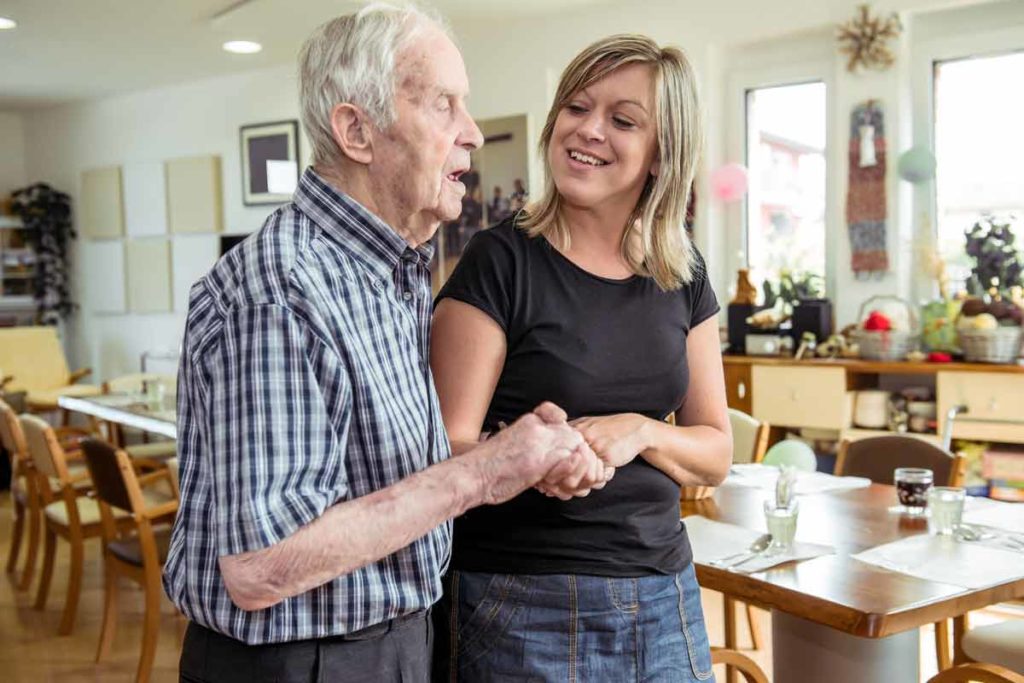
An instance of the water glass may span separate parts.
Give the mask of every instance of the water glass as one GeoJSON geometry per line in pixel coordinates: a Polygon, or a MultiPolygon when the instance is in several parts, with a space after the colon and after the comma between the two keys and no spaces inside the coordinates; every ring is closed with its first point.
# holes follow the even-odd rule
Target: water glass
{"type": "Polygon", "coordinates": [[[148,379],[144,381],[144,393],[148,407],[152,410],[158,410],[162,409],[165,395],[165,387],[163,382],[158,379],[148,379]]]}
{"type": "Polygon", "coordinates": [[[774,500],[764,500],[764,510],[767,529],[772,538],[771,543],[765,554],[781,554],[792,549],[796,532],[798,515],[798,507],[797,500],[793,498],[787,506],[778,506],[774,500]]]}
{"type": "Polygon", "coordinates": [[[960,525],[965,501],[965,489],[958,487],[934,487],[928,492],[927,499],[928,507],[930,512],[929,529],[931,533],[941,535],[952,535],[956,529],[960,525]]]}
{"type": "Polygon", "coordinates": [[[928,492],[932,487],[934,477],[932,470],[923,468],[896,468],[894,474],[894,481],[900,505],[900,511],[912,515],[924,515],[928,501],[928,492]]]}

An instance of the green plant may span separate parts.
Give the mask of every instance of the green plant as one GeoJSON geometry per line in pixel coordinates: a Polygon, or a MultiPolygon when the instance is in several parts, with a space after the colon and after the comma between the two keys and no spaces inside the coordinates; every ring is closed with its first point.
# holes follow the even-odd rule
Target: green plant
{"type": "Polygon", "coordinates": [[[1002,219],[989,215],[983,215],[972,227],[965,231],[966,251],[968,255],[974,262],[967,284],[968,292],[974,296],[982,298],[992,290],[1004,297],[1010,294],[1011,288],[1024,284],[1024,261],[1016,244],[1016,236],[1011,227],[1015,218],[1011,216],[1002,219]]]}
{"type": "Polygon", "coordinates": [[[13,211],[22,221],[28,239],[36,258],[35,296],[38,322],[42,324],[55,324],[78,308],[70,297],[68,248],[70,241],[77,236],[72,226],[70,197],[42,182],[13,192],[13,211]]]}
{"type": "Polygon", "coordinates": [[[810,272],[795,273],[784,268],[780,273],[778,282],[773,282],[767,279],[763,282],[764,305],[770,308],[775,307],[778,302],[791,306],[795,305],[801,299],[819,298],[823,294],[824,279],[820,275],[810,272]]]}

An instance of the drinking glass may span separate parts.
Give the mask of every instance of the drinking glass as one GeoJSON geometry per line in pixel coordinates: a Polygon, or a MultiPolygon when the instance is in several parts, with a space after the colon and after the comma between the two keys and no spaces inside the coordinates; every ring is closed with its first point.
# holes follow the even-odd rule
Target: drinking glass
{"type": "Polygon", "coordinates": [[[797,526],[798,512],[797,500],[793,498],[787,506],[778,506],[773,499],[764,501],[764,510],[767,529],[772,538],[771,543],[765,553],[770,555],[781,554],[790,550],[793,546],[797,526]]]}
{"type": "Polygon", "coordinates": [[[929,529],[931,533],[941,535],[952,535],[956,529],[960,525],[965,501],[965,489],[958,487],[934,487],[927,493],[927,503],[930,514],[929,523],[929,529]]]}
{"type": "Polygon", "coordinates": [[[158,410],[162,409],[165,395],[165,387],[163,382],[159,379],[148,379],[144,381],[144,393],[147,405],[152,410],[158,410]]]}
{"type": "Polygon", "coordinates": [[[894,474],[894,481],[900,505],[898,511],[912,515],[924,515],[928,501],[928,492],[932,486],[934,477],[932,470],[923,468],[896,468],[894,474]]]}

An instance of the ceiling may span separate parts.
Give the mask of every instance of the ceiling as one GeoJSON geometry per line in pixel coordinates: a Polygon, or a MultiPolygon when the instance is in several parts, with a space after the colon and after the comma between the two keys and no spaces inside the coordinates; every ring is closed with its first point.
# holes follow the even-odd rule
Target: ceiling
{"type": "MultiPolygon", "coordinates": [[[[299,46],[312,29],[329,18],[350,11],[364,3],[339,0],[0,0],[0,15],[17,20],[18,29],[0,32],[0,111],[21,110],[193,80],[279,64],[293,63],[299,46]],[[255,55],[233,55],[220,49],[223,42],[237,39],[254,40],[263,44],[263,51],[255,55]]],[[[432,4],[454,23],[484,18],[495,21],[525,16],[537,16],[606,2],[608,0],[432,0],[432,4]]]]}

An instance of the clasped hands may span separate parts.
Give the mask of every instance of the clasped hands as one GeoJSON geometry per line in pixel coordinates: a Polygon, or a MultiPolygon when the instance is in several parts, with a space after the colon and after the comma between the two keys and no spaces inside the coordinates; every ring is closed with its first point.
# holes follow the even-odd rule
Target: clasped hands
{"type": "Polygon", "coordinates": [[[564,463],[552,468],[534,487],[546,496],[558,498],[563,501],[586,496],[592,491],[602,489],[613,477],[616,469],[631,461],[648,446],[646,439],[648,418],[638,414],[628,413],[596,417],[583,417],[567,423],[584,438],[564,463]]]}

